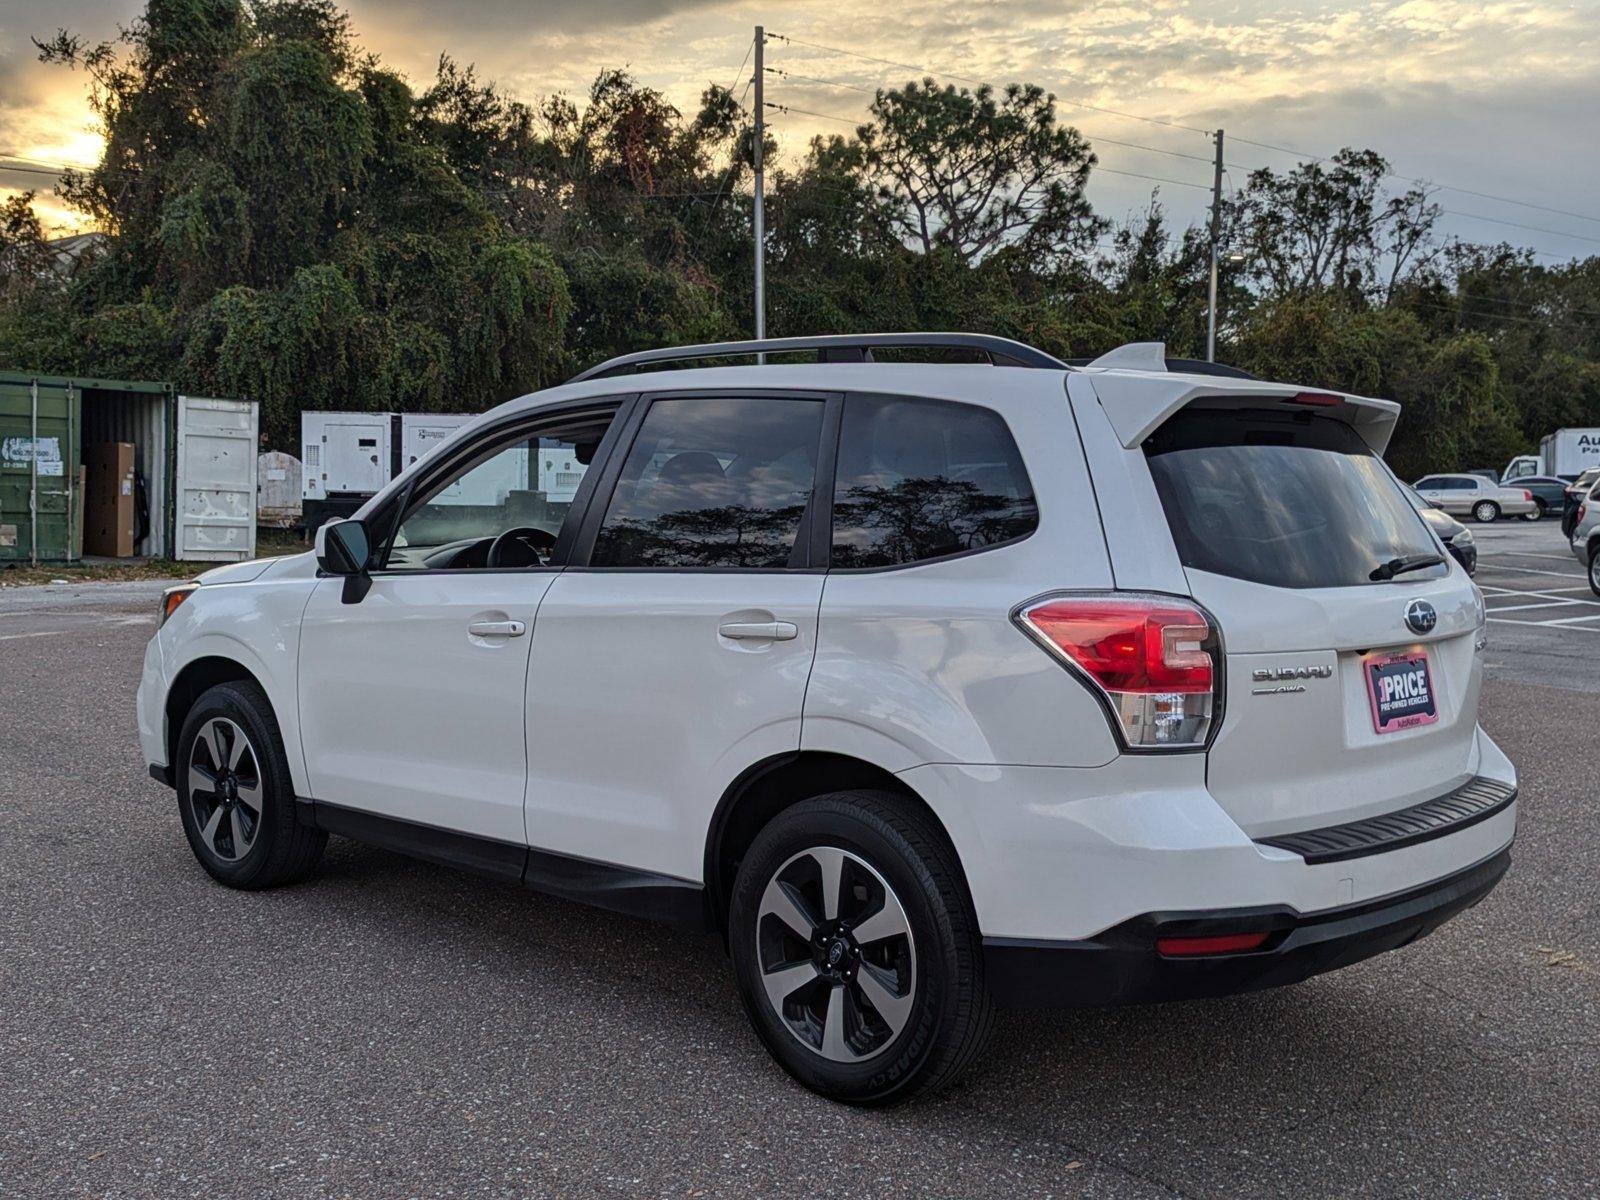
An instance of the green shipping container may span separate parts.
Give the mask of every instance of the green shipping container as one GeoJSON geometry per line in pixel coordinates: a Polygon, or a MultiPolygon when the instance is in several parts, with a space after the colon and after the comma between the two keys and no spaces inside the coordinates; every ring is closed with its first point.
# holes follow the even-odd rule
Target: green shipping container
{"type": "Polygon", "coordinates": [[[82,425],[82,391],[69,381],[24,381],[12,374],[0,379],[0,563],[65,562],[75,558],[73,533],[76,511],[83,501],[77,493],[82,425]]]}

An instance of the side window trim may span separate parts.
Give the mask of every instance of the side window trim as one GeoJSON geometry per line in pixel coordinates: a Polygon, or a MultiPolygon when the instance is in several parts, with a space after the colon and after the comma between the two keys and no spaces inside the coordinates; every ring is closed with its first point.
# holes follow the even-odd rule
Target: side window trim
{"type": "Polygon", "coordinates": [[[446,458],[412,477],[380,511],[386,524],[370,573],[383,576],[416,576],[440,574],[528,573],[563,569],[574,529],[587,515],[589,501],[595,490],[589,481],[609,464],[617,444],[617,435],[638,405],[638,393],[588,397],[516,415],[485,429],[446,458]],[[558,537],[549,563],[542,566],[394,569],[387,566],[395,536],[413,510],[412,498],[417,492],[476,458],[488,444],[510,444],[524,437],[538,436],[538,430],[588,412],[615,407],[612,420],[578,489],[558,537]]]}
{"type": "MultiPolygon", "coordinates": [[[[744,388],[669,389],[636,396],[627,417],[627,429],[621,430],[602,476],[591,470],[595,483],[572,544],[572,554],[564,565],[570,570],[615,572],[754,573],[788,573],[826,570],[828,545],[818,538],[831,538],[833,478],[843,400],[843,393],[788,389],[744,388]],[[821,401],[824,406],[813,491],[802,519],[797,548],[804,548],[804,562],[783,567],[676,567],[594,566],[590,559],[622,471],[653,403],[681,399],[729,399],[821,401]],[[826,514],[827,520],[818,520],[818,512],[826,514]]],[[[615,432],[623,422],[619,419],[608,433],[615,432]]]]}

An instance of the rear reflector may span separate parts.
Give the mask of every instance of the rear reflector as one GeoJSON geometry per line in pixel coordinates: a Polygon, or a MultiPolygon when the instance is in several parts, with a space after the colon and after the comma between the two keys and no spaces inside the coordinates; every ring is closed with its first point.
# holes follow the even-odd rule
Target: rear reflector
{"type": "Polygon", "coordinates": [[[1259,932],[1209,936],[1157,938],[1157,952],[1166,957],[1184,957],[1238,953],[1252,951],[1264,944],[1270,936],[1270,932],[1259,932]]]}
{"type": "Polygon", "coordinates": [[[1195,605],[1173,597],[1138,593],[1090,593],[1048,597],[1019,610],[1016,620],[1037,642],[1082,676],[1108,701],[1120,738],[1130,748],[1190,748],[1204,745],[1211,727],[1219,673],[1214,651],[1215,636],[1209,617],[1195,605]]]}

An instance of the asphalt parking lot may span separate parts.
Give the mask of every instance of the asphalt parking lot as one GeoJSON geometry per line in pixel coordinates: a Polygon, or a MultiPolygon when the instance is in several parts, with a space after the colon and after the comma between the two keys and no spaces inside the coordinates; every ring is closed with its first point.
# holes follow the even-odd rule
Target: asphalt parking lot
{"type": "Polygon", "coordinates": [[[1412,947],[1293,988],[1238,998],[1119,1011],[1006,1014],[983,1064],[939,1099],[886,1113],[838,1108],[792,1085],[748,1033],[721,951],[714,943],[337,841],[311,881],[267,894],[239,894],[214,885],[189,856],[171,794],[143,774],[130,701],[160,585],[89,585],[0,591],[0,1197],[807,1196],[1355,1197],[1576,1197],[1600,1187],[1600,771],[1600,609],[1552,522],[1477,527],[1491,620],[1483,721],[1522,771],[1522,824],[1511,875],[1484,903],[1412,947]]]}

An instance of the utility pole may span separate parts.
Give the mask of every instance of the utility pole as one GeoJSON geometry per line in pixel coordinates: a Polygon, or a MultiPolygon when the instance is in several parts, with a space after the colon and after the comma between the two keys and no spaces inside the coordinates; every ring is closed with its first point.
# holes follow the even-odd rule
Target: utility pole
{"type": "Polygon", "coordinates": [[[1222,185],[1224,165],[1224,130],[1218,129],[1215,133],[1215,154],[1213,190],[1211,212],[1207,350],[1206,356],[1207,362],[1214,362],[1217,320],[1218,269],[1221,226],[1222,185]]]}
{"type": "MultiPolygon", "coordinates": [[[[754,108],[755,112],[753,161],[754,169],[754,323],[755,339],[762,340],[765,336],[764,301],[764,69],[764,26],[756,25],[754,31],[754,108]]],[[[765,362],[764,355],[760,355],[757,362],[765,362]]]]}

